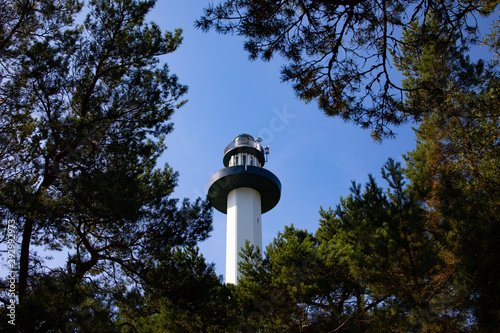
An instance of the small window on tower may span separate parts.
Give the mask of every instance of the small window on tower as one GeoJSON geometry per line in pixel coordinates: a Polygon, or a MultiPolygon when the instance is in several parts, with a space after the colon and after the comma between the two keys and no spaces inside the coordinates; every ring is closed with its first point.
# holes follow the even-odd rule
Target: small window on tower
{"type": "Polygon", "coordinates": [[[242,165],[246,165],[246,155],[243,155],[243,160],[242,165]]]}

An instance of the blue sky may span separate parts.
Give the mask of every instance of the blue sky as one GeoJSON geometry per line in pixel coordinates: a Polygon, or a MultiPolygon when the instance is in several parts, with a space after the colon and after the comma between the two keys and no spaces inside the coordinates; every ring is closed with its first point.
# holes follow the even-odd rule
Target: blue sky
{"type": "MultiPolygon", "coordinates": [[[[277,175],[282,184],[282,198],[275,208],[262,216],[263,226],[263,245],[267,246],[285,225],[290,225],[313,232],[318,228],[320,206],[325,208],[337,206],[340,196],[348,196],[352,179],[364,184],[370,172],[379,179],[379,184],[385,186],[380,176],[380,169],[390,156],[403,163],[402,155],[415,147],[414,134],[410,125],[397,128],[397,139],[385,141],[381,144],[373,143],[368,131],[336,118],[327,117],[318,109],[315,103],[306,104],[296,98],[290,85],[280,82],[280,67],[283,63],[279,56],[270,62],[250,61],[247,53],[243,49],[243,41],[239,36],[221,35],[214,32],[205,33],[193,27],[195,20],[201,16],[208,2],[204,0],[190,1],[159,1],[149,18],[157,23],[164,30],[183,29],[184,41],[178,50],[162,59],[168,63],[172,73],[177,74],[181,82],[189,86],[188,101],[173,117],[174,132],[166,137],[167,150],[160,160],[161,165],[166,162],[181,174],[174,197],[193,199],[206,195],[206,185],[210,177],[223,166],[222,161],[224,148],[236,135],[244,133],[263,138],[262,146],[270,146],[269,162],[264,166],[277,175]]],[[[225,252],[226,216],[214,210],[214,230],[210,238],[200,244],[200,248],[207,261],[214,262],[217,274],[225,274],[225,252]]]]}

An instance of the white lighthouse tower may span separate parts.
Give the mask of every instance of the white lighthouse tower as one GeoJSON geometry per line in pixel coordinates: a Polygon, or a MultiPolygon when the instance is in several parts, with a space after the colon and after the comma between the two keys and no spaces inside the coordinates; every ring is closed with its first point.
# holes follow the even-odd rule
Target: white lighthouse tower
{"type": "Polygon", "coordinates": [[[225,167],[211,177],[208,184],[208,197],[214,207],[222,213],[227,214],[226,257],[226,283],[236,284],[239,276],[238,264],[241,260],[239,253],[247,240],[252,244],[262,249],[262,223],[261,214],[270,210],[279,202],[281,194],[281,184],[278,178],[271,172],[263,168],[265,161],[265,151],[259,143],[252,136],[245,134],[240,134],[225,148],[223,162],[225,167]]]}

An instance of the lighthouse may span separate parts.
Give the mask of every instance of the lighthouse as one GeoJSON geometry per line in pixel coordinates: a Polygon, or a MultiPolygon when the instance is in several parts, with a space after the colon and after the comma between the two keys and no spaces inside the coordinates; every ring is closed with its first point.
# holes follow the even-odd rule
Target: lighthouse
{"type": "Polygon", "coordinates": [[[208,198],[215,209],[227,215],[226,254],[226,283],[236,284],[239,276],[238,264],[241,260],[239,253],[247,240],[252,245],[257,246],[262,250],[262,222],[261,215],[276,206],[280,199],[281,193],[281,184],[278,178],[271,172],[263,167],[266,161],[266,156],[269,148],[264,149],[259,143],[260,139],[256,140],[248,134],[242,134],[235,137],[233,141],[225,148],[223,159],[224,168],[220,170],[211,177],[208,184],[208,198]]]}

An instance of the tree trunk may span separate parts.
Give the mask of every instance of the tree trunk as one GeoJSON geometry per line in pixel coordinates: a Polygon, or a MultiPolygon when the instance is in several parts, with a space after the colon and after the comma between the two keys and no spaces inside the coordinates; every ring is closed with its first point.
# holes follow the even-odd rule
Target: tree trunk
{"type": "Polygon", "coordinates": [[[26,295],[27,283],[28,279],[29,261],[29,257],[31,238],[33,230],[34,220],[33,218],[27,218],[24,227],[22,238],[19,271],[19,280],[18,285],[19,291],[19,303],[22,303],[26,295]]]}

